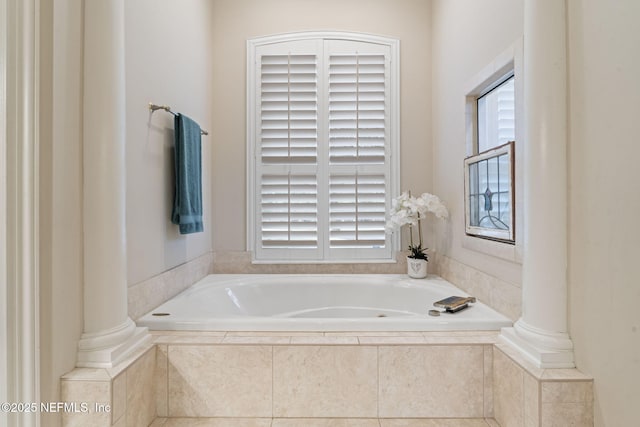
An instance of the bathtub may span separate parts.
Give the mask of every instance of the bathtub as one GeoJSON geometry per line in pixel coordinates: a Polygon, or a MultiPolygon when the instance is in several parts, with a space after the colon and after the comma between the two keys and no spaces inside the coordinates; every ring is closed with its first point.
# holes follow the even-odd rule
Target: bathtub
{"type": "Polygon", "coordinates": [[[291,275],[285,274],[214,274],[206,277],[175,297],[138,319],[137,324],[153,330],[263,331],[427,331],[450,330],[498,330],[502,327],[512,326],[511,320],[478,301],[459,313],[442,313],[438,318],[428,314],[434,302],[453,295],[469,296],[450,283],[436,276],[430,276],[426,279],[411,279],[404,275],[362,274],[291,275]]]}

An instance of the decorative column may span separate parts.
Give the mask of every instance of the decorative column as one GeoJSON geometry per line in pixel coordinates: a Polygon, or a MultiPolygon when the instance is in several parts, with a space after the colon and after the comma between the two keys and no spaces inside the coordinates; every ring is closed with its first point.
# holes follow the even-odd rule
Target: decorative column
{"type": "Polygon", "coordinates": [[[502,331],[502,339],[514,345],[541,368],[563,368],[574,367],[572,342],[568,334],[567,311],[567,154],[567,69],[565,0],[524,0],[524,87],[525,117],[524,172],[524,227],[523,290],[523,314],[515,325],[502,331]]]}
{"type": "Polygon", "coordinates": [[[145,328],[137,328],[127,313],[127,274],[125,205],[126,201],[125,122],[125,85],[124,0],[84,0],[84,67],[83,170],[84,292],[84,332],[79,343],[77,367],[112,367],[150,338],[145,328]]]}

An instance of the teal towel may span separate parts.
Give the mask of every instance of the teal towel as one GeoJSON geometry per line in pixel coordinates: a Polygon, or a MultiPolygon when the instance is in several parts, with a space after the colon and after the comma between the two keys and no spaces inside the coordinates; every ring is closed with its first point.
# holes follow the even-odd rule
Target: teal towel
{"type": "Polygon", "coordinates": [[[189,234],[203,231],[202,212],[201,151],[201,130],[198,124],[186,116],[177,113],[174,120],[175,138],[175,175],[176,181],[173,210],[171,219],[173,223],[178,225],[181,234],[189,234]]]}

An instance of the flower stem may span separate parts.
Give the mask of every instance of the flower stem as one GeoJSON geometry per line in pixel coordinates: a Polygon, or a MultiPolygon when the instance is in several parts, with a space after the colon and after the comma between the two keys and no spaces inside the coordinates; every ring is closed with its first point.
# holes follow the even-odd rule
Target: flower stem
{"type": "Polygon", "coordinates": [[[422,233],[421,222],[421,218],[419,218],[418,221],[418,226],[419,240],[419,244],[421,248],[423,247],[422,244],[423,244],[422,239],[422,233]]]}
{"type": "Polygon", "coordinates": [[[409,225],[409,233],[410,243],[410,247],[413,247],[413,226],[411,225],[409,225]]]}

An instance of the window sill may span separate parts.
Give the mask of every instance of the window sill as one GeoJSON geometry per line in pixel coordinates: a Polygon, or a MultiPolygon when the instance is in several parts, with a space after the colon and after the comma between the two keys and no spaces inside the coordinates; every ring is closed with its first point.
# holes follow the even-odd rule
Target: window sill
{"type": "Polygon", "coordinates": [[[518,264],[522,264],[523,255],[521,246],[517,244],[510,244],[466,235],[463,236],[462,245],[465,248],[518,264]]]}
{"type": "Polygon", "coordinates": [[[342,260],[306,260],[302,259],[298,260],[285,259],[281,260],[275,259],[258,259],[260,260],[253,259],[250,264],[260,264],[264,265],[273,264],[395,264],[399,261],[395,259],[364,259],[342,260]]]}

